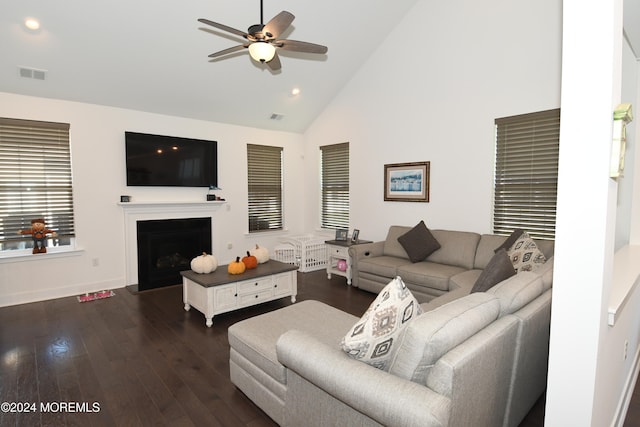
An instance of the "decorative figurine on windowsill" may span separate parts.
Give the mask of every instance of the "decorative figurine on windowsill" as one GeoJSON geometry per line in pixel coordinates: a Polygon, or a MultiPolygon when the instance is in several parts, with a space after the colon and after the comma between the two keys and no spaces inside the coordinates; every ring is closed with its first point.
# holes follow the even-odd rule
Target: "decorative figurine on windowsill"
{"type": "Polygon", "coordinates": [[[27,230],[21,230],[17,232],[22,235],[31,234],[32,236],[34,245],[32,253],[34,254],[43,253],[47,252],[45,240],[50,233],[52,237],[56,237],[57,233],[53,230],[47,229],[45,226],[45,222],[43,218],[39,218],[31,221],[31,229],[27,230]]]}

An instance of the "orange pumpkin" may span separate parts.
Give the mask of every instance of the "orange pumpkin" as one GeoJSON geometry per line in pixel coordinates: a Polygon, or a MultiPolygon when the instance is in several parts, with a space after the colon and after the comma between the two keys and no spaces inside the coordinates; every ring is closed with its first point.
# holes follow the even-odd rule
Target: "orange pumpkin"
{"type": "Polygon", "coordinates": [[[246,267],[244,263],[240,261],[240,257],[236,257],[236,261],[229,263],[228,268],[228,273],[234,275],[245,273],[246,267]]]}
{"type": "Polygon", "coordinates": [[[257,263],[257,259],[255,256],[251,255],[249,251],[247,251],[247,256],[243,257],[241,261],[245,264],[246,269],[252,269],[257,267],[258,261],[257,263]]]}

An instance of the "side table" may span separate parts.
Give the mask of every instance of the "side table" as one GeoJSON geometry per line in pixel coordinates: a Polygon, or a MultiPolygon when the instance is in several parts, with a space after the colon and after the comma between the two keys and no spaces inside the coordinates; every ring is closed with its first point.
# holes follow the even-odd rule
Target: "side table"
{"type": "Polygon", "coordinates": [[[331,275],[334,274],[347,278],[347,284],[351,286],[352,280],[352,261],[348,251],[350,247],[359,244],[370,243],[373,241],[363,240],[359,240],[353,243],[350,239],[346,241],[330,240],[325,241],[327,253],[327,267],[326,267],[328,279],[331,279],[331,275]],[[346,270],[340,270],[338,267],[338,262],[342,260],[346,262],[346,270]]]}

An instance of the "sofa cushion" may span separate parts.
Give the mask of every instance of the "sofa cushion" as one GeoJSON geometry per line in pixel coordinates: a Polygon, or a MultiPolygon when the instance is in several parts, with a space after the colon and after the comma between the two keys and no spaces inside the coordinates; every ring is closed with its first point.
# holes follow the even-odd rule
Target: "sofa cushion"
{"type": "Polygon", "coordinates": [[[363,315],[347,333],[341,342],[342,348],[349,356],[383,370],[387,370],[390,361],[397,348],[396,340],[399,335],[412,319],[422,313],[422,309],[417,301],[400,277],[396,277],[382,290],[363,315]]]}
{"type": "Polygon", "coordinates": [[[318,301],[307,300],[235,323],[228,328],[228,335],[229,345],[237,352],[268,375],[282,384],[286,384],[286,369],[277,361],[276,348],[276,343],[279,336],[291,329],[298,329],[313,335],[319,340],[329,345],[337,346],[344,335],[357,319],[357,317],[318,301]]]}
{"type": "Polygon", "coordinates": [[[500,302],[500,315],[501,317],[507,314],[512,314],[532,301],[543,293],[542,277],[535,272],[524,271],[501,282],[489,289],[486,293],[496,296],[500,302]]]}
{"type": "Polygon", "coordinates": [[[516,271],[518,272],[534,270],[546,262],[546,258],[542,252],[538,248],[534,241],[527,232],[523,232],[514,243],[507,251],[516,271]]]}
{"type": "Polygon", "coordinates": [[[546,291],[552,287],[553,276],[553,272],[554,256],[549,257],[544,264],[536,269],[535,273],[541,276],[544,290],[546,291]]]}
{"type": "Polygon", "coordinates": [[[467,269],[473,269],[475,254],[480,237],[479,233],[445,230],[430,230],[442,247],[434,252],[426,258],[426,261],[460,267],[467,269]]]}
{"type": "Polygon", "coordinates": [[[462,268],[450,265],[441,264],[425,261],[422,262],[397,266],[397,274],[401,277],[408,283],[426,287],[443,291],[448,291],[450,284],[450,278],[466,270],[462,268]]]}
{"type": "Polygon", "coordinates": [[[399,237],[409,231],[412,227],[404,226],[400,226],[394,225],[390,226],[384,244],[383,255],[407,259],[409,259],[408,255],[398,240],[398,236],[399,237]]]}
{"type": "Polygon", "coordinates": [[[398,275],[397,270],[399,266],[411,265],[411,262],[406,258],[401,258],[390,256],[383,256],[361,259],[358,263],[358,268],[360,273],[368,273],[384,277],[389,280],[397,275],[398,275]]]}
{"type": "Polygon", "coordinates": [[[498,283],[516,274],[514,267],[505,249],[500,249],[494,256],[480,275],[471,290],[471,293],[478,292],[483,292],[489,289],[498,283]]]}
{"type": "Polygon", "coordinates": [[[466,270],[451,277],[449,283],[449,292],[451,292],[460,289],[466,289],[467,293],[470,293],[470,291],[482,272],[484,270],[478,269],[474,269],[470,270],[466,270]]]}
{"type": "Polygon", "coordinates": [[[415,263],[423,260],[428,256],[441,247],[438,242],[422,220],[417,225],[404,234],[398,237],[398,241],[406,251],[410,260],[415,263]]]}
{"type": "Polygon", "coordinates": [[[484,328],[498,318],[500,310],[500,303],[496,297],[487,293],[474,293],[461,298],[422,314],[410,322],[398,339],[398,348],[390,364],[389,373],[424,385],[431,369],[440,357],[484,328]]]}
{"type": "Polygon", "coordinates": [[[474,264],[474,269],[485,269],[497,251],[496,249],[508,238],[506,236],[502,236],[491,234],[482,234],[478,245],[475,257],[474,264]]]}

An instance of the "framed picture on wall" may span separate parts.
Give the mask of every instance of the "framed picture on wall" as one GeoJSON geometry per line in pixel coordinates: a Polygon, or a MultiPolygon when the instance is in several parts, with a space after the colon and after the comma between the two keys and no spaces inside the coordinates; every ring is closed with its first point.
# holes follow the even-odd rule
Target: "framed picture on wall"
{"type": "Polygon", "coordinates": [[[429,186],[430,162],[424,162],[402,163],[384,165],[384,201],[391,201],[429,202],[429,186]]]}

